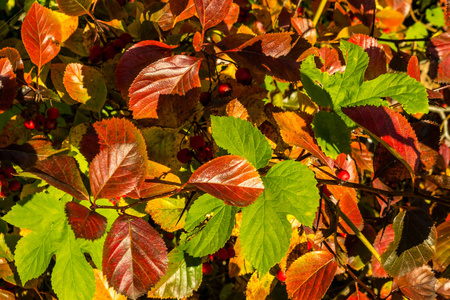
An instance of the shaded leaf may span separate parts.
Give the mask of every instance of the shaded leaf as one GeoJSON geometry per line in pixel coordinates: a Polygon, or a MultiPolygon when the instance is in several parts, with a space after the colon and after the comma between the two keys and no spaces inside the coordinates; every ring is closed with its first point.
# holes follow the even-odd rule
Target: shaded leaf
{"type": "Polygon", "coordinates": [[[395,236],[393,241],[381,256],[383,267],[390,276],[402,276],[416,268],[421,266],[430,260],[433,256],[435,252],[436,236],[436,230],[430,217],[426,212],[420,209],[411,209],[399,213],[394,220],[393,227],[395,236]]]}
{"type": "Polygon", "coordinates": [[[63,82],[65,89],[72,99],[85,105],[84,107],[94,111],[99,112],[105,103],[107,94],[107,88],[103,77],[100,72],[95,69],[95,68],[76,63],[67,64],[64,75],[63,82]]]}
{"type": "Polygon", "coordinates": [[[436,252],[433,258],[434,268],[439,271],[444,271],[450,264],[450,253],[448,250],[450,246],[450,221],[447,220],[439,225],[436,229],[437,235],[436,248],[436,252]]]}
{"type": "Polygon", "coordinates": [[[286,272],[286,286],[289,297],[296,300],[305,299],[311,300],[316,299],[320,299],[324,296],[334,277],[337,267],[337,262],[331,253],[324,251],[316,251],[312,252],[309,252],[302,256],[294,262],[286,272]]]}
{"type": "Polygon", "coordinates": [[[61,24],[56,14],[35,1],[29,10],[23,22],[21,30],[21,34],[23,42],[32,62],[37,65],[39,70],[44,65],[55,57],[60,52],[60,44],[62,41],[62,33],[61,24]]]}
{"type": "Polygon", "coordinates": [[[9,109],[13,102],[16,95],[16,75],[13,70],[13,66],[8,58],[0,58],[0,114],[9,109]]]}
{"type": "Polygon", "coordinates": [[[430,266],[424,265],[413,270],[401,277],[394,278],[394,285],[398,286],[398,287],[405,296],[411,299],[424,300],[434,300],[436,297],[435,289],[435,285],[437,280],[430,266]]]}
{"type": "MultiPolygon", "coordinates": [[[[384,216],[387,212],[385,212],[385,208],[386,209],[388,205],[391,206],[400,201],[403,198],[400,196],[394,197],[390,197],[382,195],[379,195],[375,197],[379,204],[381,209],[380,210],[380,216],[384,216]]],[[[373,183],[373,187],[379,189],[387,191],[392,191],[392,189],[388,186],[383,183],[377,178],[371,183],[373,183]]]]}
{"type": "MultiPolygon", "coordinates": [[[[150,40],[142,41],[134,45],[125,51],[120,60],[117,66],[115,75],[116,77],[116,85],[124,98],[128,96],[128,90],[135,79],[144,68],[160,59],[169,55],[176,46],[170,46],[161,42],[150,40]]],[[[180,2],[179,0],[174,2],[180,2]]]]}
{"type": "Polygon", "coordinates": [[[353,34],[348,41],[362,47],[369,57],[369,62],[366,70],[364,74],[364,80],[371,80],[383,74],[387,73],[387,62],[386,55],[382,47],[378,43],[376,39],[370,36],[362,34],[353,34]]]}
{"type": "Polygon", "coordinates": [[[71,201],[66,203],[65,209],[69,224],[74,232],[76,238],[81,238],[90,240],[94,240],[98,239],[103,236],[105,232],[107,224],[107,219],[103,216],[96,212],[76,202],[71,201]]]}
{"type": "Polygon", "coordinates": [[[227,15],[233,1],[231,0],[210,0],[212,1],[204,0],[194,0],[195,5],[197,12],[198,17],[203,28],[203,32],[212,27],[220,23],[227,15]]]}
{"type": "Polygon", "coordinates": [[[148,297],[152,297],[162,299],[171,298],[175,298],[179,299],[191,296],[193,292],[198,289],[202,281],[202,264],[200,258],[193,258],[184,253],[179,248],[175,248],[168,254],[168,266],[166,274],[162,277],[155,287],[149,292],[148,297]]]}
{"type": "Polygon", "coordinates": [[[167,249],[162,239],[157,232],[148,223],[141,219],[133,216],[122,215],[117,218],[108,234],[104,245],[103,264],[103,271],[107,278],[109,285],[113,287],[120,293],[130,298],[135,299],[144,294],[158,282],[162,276],[166,274],[168,258],[167,249]]]}
{"type": "Polygon", "coordinates": [[[416,135],[410,124],[402,115],[384,107],[362,106],[364,107],[344,108],[341,110],[354,121],[360,125],[379,141],[385,145],[389,145],[390,151],[394,156],[405,164],[413,174],[419,170],[420,162],[420,151],[416,135]]]}
{"type": "Polygon", "coordinates": [[[137,186],[144,174],[144,159],[141,157],[135,144],[123,143],[125,144],[115,144],[110,147],[105,149],[98,154],[91,163],[89,170],[91,189],[95,199],[102,198],[112,198],[119,197],[131,191],[137,186]]]}
{"type": "Polygon", "coordinates": [[[151,118],[158,118],[157,109],[160,95],[184,95],[190,90],[196,87],[200,87],[200,79],[198,75],[201,59],[180,55],[172,57],[163,58],[151,64],[141,71],[132,84],[129,90],[130,104],[130,108],[133,112],[134,119],[151,118]]]}
{"type": "Polygon", "coordinates": [[[32,168],[27,170],[28,172],[33,174],[50,184],[80,200],[89,200],[89,195],[83,182],[77,163],[73,157],[67,156],[52,156],[39,162],[32,168]]]}
{"type": "MultiPolygon", "coordinates": [[[[348,265],[356,270],[360,270],[364,268],[371,261],[372,255],[365,245],[361,242],[359,238],[354,235],[349,235],[345,238],[345,242],[344,244],[347,251],[348,259],[348,265]]],[[[372,245],[376,237],[376,233],[373,227],[369,224],[365,222],[363,230],[361,232],[372,245]]]]}
{"type": "Polygon", "coordinates": [[[450,62],[450,51],[449,53],[450,45],[450,32],[447,31],[443,33],[432,38],[428,46],[428,51],[432,58],[432,63],[430,67],[430,77],[435,80],[439,82],[448,83],[450,82],[450,70],[449,66],[450,62]]]}
{"type": "Polygon", "coordinates": [[[257,199],[264,189],[263,183],[259,175],[254,166],[249,163],[246,159],[236,155],[229,155],[216,158],[199,167],[191,176],[188,183],[195,186],[204,191],[222,200],[228,205],[241,206],[248,206],[257,199]]]}
{"type": "Polygon", "coordinates": [[[57,3],[60,10],[67,15],[72,16],[80,16],[85,14],[89,14],[89,8],[92,3],[92,0],[56,0],[57,3]]]}

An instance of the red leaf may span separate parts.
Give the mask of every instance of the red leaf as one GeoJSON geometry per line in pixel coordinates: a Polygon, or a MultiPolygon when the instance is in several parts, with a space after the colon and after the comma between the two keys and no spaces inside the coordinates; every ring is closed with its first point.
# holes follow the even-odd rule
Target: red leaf
{"type": "Polygon", "coordinates": [[[14,72],[13,73],[13,68],[11,63],[8,58],[0,58],[0,114],[9,109],[13,102],[16,95],[16,76],[14,72]]]}
{"type": "Polygon", "coordinates": [[[158,60],[171,54],[172,50],[177,46],[170,46],[158,41],[150,40],[146,41],[142,41],[132,46],[124,53],[119,62],[116,69],[116,85],[124,98],[128,96],[128,91],[133,81],[144,68],[158,60]]]}
{"type": "MultiPolygon", "coordinates": [[[[390,244],[394,241],[394,232],[392,224],[390,224],[378,233],[374,243],[374,248],[380,255],[383,254],[390,244]]],[[[388,275],[378,260],[377,261],[373,256],[372,261],[372,265],[373,277],[384,278],[388,277],[388,275]]]]}
{"type": "Polygon", "coordinates": [[[23,42],[32,62],[37,65],[39,70],[45,64],[54,58],[60,52],[60,44],[62,40],[62,35],[61,24],[58,17],[49,9],[41,5],[36,1],[31,7],[24,20],[21,30],[22,38],[23,42]]]}
{"type": "Polygon", "coordinates": [[[208,29],[220,23],[227,15],[233,1],[231,0],[194,0],[198,16],[204,32],[208,29]]]}
{"type": "Polygon", "coordinates": [[[411,77],[415,79],[420,82],[420,70],[417,56],[413,55],[410,59],[408,63],[407,70],[407,74],[411,77]]]}
{"type": "Polygon", "coordinates": [[[330,252],[324,251],[316,251],[312,252],[309,252],[299,258],[290,266],[286,273],[287,278],[286,283],[286,288],[290,299],[299,300],[308,300],[321,299],[325,294],[333,279],[338,266],[334,256],[330,252]]]}
{"type": "Polygon", "coordinates": [[[103,271],[107,278],[109,285],[113,287],[120,293],[125,295],[130,298],[135,299],[149,291],[165,274],[167,269],[168,257],[167,249],[164,242],[157,231],[151,227],[148,223],[141,219],[133,216],[125,215],[120,215],[113,224],[106,238],[103,254],[103,271]]]}
{"type": "Polygon", "coordinates": [[[170,9],[172,13],[175,17],[182,13],[188,6],[188,3],[192,0],[171,0],[169,1],[170,5],[170,9]]]}
{"type": "MultiPolygon", "coordinates": [[[[358,229],[358,230],[362,230],[364,227],[364,220],[358,207],[356,193],[354,189],[350,189],[336,186],[326,186],[330,191],[339,202],[338,203],[340,209],[352,222],[358,229]]],[[[341,227],[349,234],[355,234],[351,228],[340,218],[339,219],[338,232],[344,232],[341,227]]]]}
{"type": "Polygon", "coordinates": [[[113,198],[122,196],[133,190],[139,183],[144,175],[144,167],[145,161],[140,154],[136,145],[125,143],[123,144],[115,144],[110,147],[105,149],[98,154],[91,163],[89,172],[90,178],[91,189],[95,199],[102,198],[113,198]]]}
{"type": "Polygon", "coordinates": [[[89,195],[82,180],[78,166],[74,158],[69,156],[52,156],[37,163],[34,167],[27,171],[39,177],[48,183],[80,200],[89,200],[89,195]]]}
{"type": "Polygon", "coordinates": [[[6,47],[0,50],[0,58],[4,57],[8,58],[17,77],[18,81],[22,83],[23,84],[25,83],[24,74],[24,67],[23,62],[19,53],[15,48],[6,47]]]}
{"type": "Polygon", "coordinates": [[[85,134],[84,134],[80,143],[80,151],[89,163],[93,162],[92,161],[95,157],[100,151],[100,147],[98,134],[96,132],[92,124],[89,124],[85,134]]]}
{"type": "Polygon", "coordinates": [[[191,176],[188,183],[193,185],[217,198],[221,199],[228,205],[238,206],[242,207],[250,205],[257,199],[264,189],[263,183],[256,169],[245,159],[236,155],[229,155],[227,156],[222,156],[212,160],[198,168],[191,176]]]}
{"type": "Polygon", "coordinates": [[[434,71],[430,75],[431,77],[439,82],[450,83],[450,30],[431,39],[428,47],[428,51],[433,59],[435,60],[431,62],[430,71],[434,71]],[[439,65],[436,67],[437,63],[439,65]]]}
{"type": "Polygon", "coordinates": [[[366,145],[364,143],[360,142],[352,142],[351,145],[352,149],[352,153],[351,156],[355,161],[357,165],[360,170],[360,172],[364,172],[364,170],[366,170],[372,173],[373,171],[373,153],[368,150],[366,145]]]}
{"type": "Polygon", "coordinates": [[[393,111],[385,107],[361,106],[362,107],[350,108],[343,108],[342,111],[354,121],[376,136],[381,138],[386,143],[394,149],[400,157],[396,157],[403,159],[415,174],[419,170],[420,162],[420,150],[416,135],[410,124],[408,122],[401,114],[393,111]]]}
{"type": "Polygon", "coordinates": [[[198,73],[200,66],[201,59],[180,55],[161,59],[151,64],[143,70],[138,75],[131,86],[129,92],[130,99],[129,104],[135,119],[152,118],[158,118],[157,111],[159,99],[159,95],[184,95],[188,91],[196,87],[200,87],[200,79],[198,73]]]}
{"type": "Polygon", "coordinates": [[[323,66],[321,67],[321,71],[324,72],[328,72],[329,74],[333,74],[337,72],[343,71],[343,67],[340,62],[339,58],[339,54],[335,48],[330,48],[326,46],[323,47],[319,49],[319,54],[320,56],[323,60],[323,66]]]}
{"type": "Polygon", "coordinates": [[[395,278],[393,286],[396,285],[398,286],[404,295],[410,299],[421,300],[436,299],[435,286],[437,280],[430,266],[426,265],[422,265],[424,266],[415,269],[403,276],[395,278]]]}
{"type": "Polygon", "coordinates": [[[103,236],[105,232],[107,224],[107,219],[103,216],[96,212],[91,210],[84,206],[76,202],[71,201],[66,203],[65,211],[70,225],[75,234],[76,238],[81,238],[90,240],[94,240],[98,239],[103,236]]]}
{"type": "Polygon", "coordinates": [[[347,298],[347,300],[369,300],[369,299],[366,295],[359,291],[355,291],[354,293],[347,298]]]}

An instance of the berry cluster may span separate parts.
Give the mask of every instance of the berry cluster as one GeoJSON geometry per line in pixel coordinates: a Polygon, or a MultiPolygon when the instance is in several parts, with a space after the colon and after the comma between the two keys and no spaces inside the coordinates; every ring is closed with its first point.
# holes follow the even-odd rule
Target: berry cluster
{"type": "Polygon", "coordinates": [[[46,111],[47,116],[46,118],[44,114],[40,113],[37,114],[29,109],[25,109],[20,113],[25,120],[24,126],[28,129],[31,130],[35,129],[39,131],[44,131],[45,135],[46,134],[53,130],[57,128],[57,122],[56,120],[59,116],[59,110],[55,107],[51,107],[46,111]]]}
{"type": "Polygon", "coordinates": [[[7,197],[10,191],[14,192],[19,190],[21,186],[21,183],[15,179],[13,179],[14,175],[16,172],[14,168],[10,166],[6,166],[8,167],[0,168],[0,188],[1,186],[0,194],[0,198],[5,197],[7,197]]]}
{"type": "Polygon", "coordinates": [[[131,42],[132,38],[130,34],[126,33],[122,33],[121,35],[112,42],[107,44],[103,47],[96,45],[92,46],[90,50],[90,54],[89,59],[91,63],[96,64],[102,61],[106,61],[114,58],[115,55],[123,50],[127,44],[131,42]]]}
{"type": "Polygon", "coordinates": [[[202,270],[204,275],[208,275],[212,273],[213,267],[211,262],[215,260],[220,261],[225,261],[236,256],[235,250],[231,244],[227,244],[222,248],[220,249],[215,253],[208,256],[210,262],[203,263],[202,270]]]}
{"type": "Polygon", "coordinates": [[[205,142],[204,138],[200,135],[197,135],[190,138],[189,144],[191,149],[187,148],[181,149],[177,154],[177,159],[182,163],[189,163],[194,156],[199,162],[204,162],[209,160],[213,158],[212,147],[205,142]]]}

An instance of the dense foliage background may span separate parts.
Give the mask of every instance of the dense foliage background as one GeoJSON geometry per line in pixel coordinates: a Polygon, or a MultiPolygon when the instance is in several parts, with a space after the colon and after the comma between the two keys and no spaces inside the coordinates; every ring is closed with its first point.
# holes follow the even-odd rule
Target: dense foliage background
{"type": "Polygon", "coordinates": [[[337,1],[259,0],[0,0],[0,299],[8,299],[314,299],[450,299],[450,138],[448,122],[450,109],[450,1],[345,0],[337,1]]]}

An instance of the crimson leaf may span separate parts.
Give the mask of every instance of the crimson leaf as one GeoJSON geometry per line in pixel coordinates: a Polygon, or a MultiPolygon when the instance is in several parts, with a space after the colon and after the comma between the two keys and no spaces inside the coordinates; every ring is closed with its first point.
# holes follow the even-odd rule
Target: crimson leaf
{"type": "Polygon", "coordinates": [[[107,224],[107,219],[103,216],[96,212],[91,210],[84,206],[76,202],[67,202],[65,209],[69,224],[74,232],[76,238],[81,238],[90,240],[94,240],[98,239],[103,236],[105,232],[107,224]]]}

